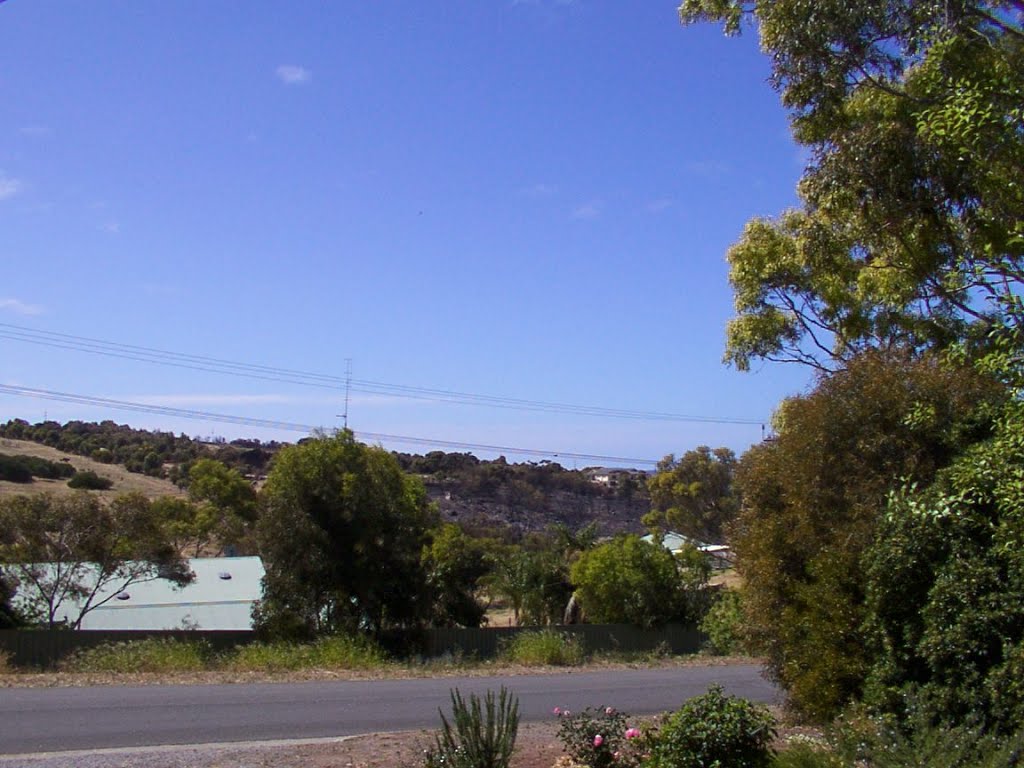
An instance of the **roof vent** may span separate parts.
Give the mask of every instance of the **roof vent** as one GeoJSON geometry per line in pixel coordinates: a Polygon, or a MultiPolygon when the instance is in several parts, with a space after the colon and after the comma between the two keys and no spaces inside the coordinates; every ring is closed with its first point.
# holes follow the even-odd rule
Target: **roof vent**
{"type": "Polygon", "coordinates": [[[224,580],[230,580],[233,578],[230,572],[223,571],[218,574],[219,579],[224,580]]]}
{"type": "Polygon", "coordinates": [[[124,601],[130,599],[130,594],[123,591],[115,595],[115,599],[124,601]]]}

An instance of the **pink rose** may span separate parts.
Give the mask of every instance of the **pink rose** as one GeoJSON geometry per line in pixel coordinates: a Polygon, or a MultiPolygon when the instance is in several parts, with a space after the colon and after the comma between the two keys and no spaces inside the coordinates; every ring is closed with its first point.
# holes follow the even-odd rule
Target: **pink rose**
{"type": "Polygon", "coordinates": [[[593,744],[595,748],[602,745],[604,740],[602,736],[599,734],[594,737],[593,744]]]}
{"type": "Polygon", "coordinates": [[[561,711],[560,707],[556,706],[553,710],[553,714],[556,716],[560,716],[562,713],[562,709],[561,711]]]}
{"type": "Polygon", "coordinates": [[[630,740],[638,737],[641,735],[639,729],[632,727],[627,729],[625,733],[625,739],[630,740]]]}
{"type": "Polygon", "coordinates": [[[606,707],[605,712],[605,714],[609,716],[613,715],[615,711],[614,708],[610,707],[606,707]]]}

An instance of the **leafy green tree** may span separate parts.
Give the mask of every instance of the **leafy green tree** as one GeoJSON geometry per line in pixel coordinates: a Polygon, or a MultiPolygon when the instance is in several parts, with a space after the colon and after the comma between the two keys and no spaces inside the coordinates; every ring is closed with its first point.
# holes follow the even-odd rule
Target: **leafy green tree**
{"type": "Polygon", "coordinates": [[[440,626],[454,626],[479,627],[485,615],[487,609],[478,596],[479,583],[490,571],[483,546],[477,541],[466,535],[458,525],[448,523],[431,531],[429,544],[424,547],[423,558],[428,586],[431,592],[433,604],[432,622],[440,626]]]}
{"type": "Polygon", "coordinates": [[[728,255],[738,316],[729,323],[726,360],[744,370],[753,359],[799,361],[827,371],[869,348],[944,346],[962,339],[981,340],[994,324],[1019,325],[1024,316],[1018,298],[1024,283],[1024,75],[1024,35],[1020,3],[959,0],[950,3],[862,0],[816,4],[798,0],[684,0],[679,10],[683,22],[721,21],[729,34],[739,31],[746,16],[756,21],[762,46],[772,60],[772,82],[791,112],[795,138],[810,150],[811,159],[798,188],[802,205],[774,220],[753,219],[728,255]]]}
{"type": "Polygon", "coordinates": [[[506,599],[513,611],[513,617],[516,625],[543,625],[561,622],[565,609],[572,594],[568,565],[564,557],[554,548],[529,549],[519,546],[508,547],[492,556],[492,570],[488,582],[489,590],[506,599]]]}
{"type": "Polygon", "coordinates": [[[106,504],[85,492],[66,496],[39,495],[9,497],[0,502],[0,562],[6,572],[17,580],[20,598],[27,606],[25,614],[41,619],[50,629],[64,623],[76,630],[86,615],[137,583],[163,578],[181,586],[194,578],[185,561],[171,543],[162,524],[152,512],[150,501],[140,494],[124,494],[106,504]]]}
{"type": "Polygon", "coordinates": [[[853,360],[841,371],[821,380],[813,393],[785,401],[776,418],[777,439],[752,448],[741,460],[736,479],[744,498],[731,541],[745,585],[743,601],[754,643],[766,653],[769,673],[788,691],[792,706],[811,718],[826,720],[861,690],[871,662],[862,625],[866,619],[863,556],[873,541],[890,492],[902,482],[927,483],[964,448],[990,435],[993,415],[1006,397],[1003,387],[968,368],[946,367],[930,356],[917,359],[871,351],[853,360]]]}
{"type": "Polygon", "coordinates": [[[647,482],[652,504],[651,512],[643,519],[648,528],[663,530],[671,529],[703,542],[720,542],[724,540],[725,527],[734,519],[739,507],[739,500],[733,488],[733,482],[737,461],[734,453],[728,448],[711,449],[705,445],[689,451],[677,460],[674,455],[667,455],[658,465],[657,474],[647,482]]]}
{"type": "Polygon", "coordinates": [[[892,494],[883,521],[866,557],[868,628],[874,654],[865,697],[878,710],[908,714],[908,703],[923,709],[928,718],[955,722],[969,719],[983,728],[1012,733],[1024,720],[1024,403],[1024,378],[1020,371],[1020,329],[996,331],[995,351],[982,362],[983,367],[998,370],[1012,385],[1015,396],[1008,400],[998,417],[994,436],[969,447],[929,485],[907,485],[892,494]]]}
{"type": "Polygon", "coordinates": [[[258,623],[264,630],[308,635],[343,630],[376,630],[419,623],[430,614],[421,556],[435,516],[420,480],[404,474],[393,456],[381,448],[361,445],[347,429],[333,437],[319,436],[278,452],[264,488],[265,508],[257,524],[258,542],[266,569],[263,598],[257,612],[258,623]]]}
{"type": "Polygon", "coordinates": [[[662,546],[645,541],[634,535],[626,534],[582,553],[572,566],[571,579],[576,588],[576,594],[589,621],[600,623],[623,623],[649,627],[679,620],[697,620],[691,610],[694,594],[706,586],[708,568],[705,559],[697,552],[680,560],[662,546]]]}
{"type": "Polygon", "coordinates": [[[168,512],[175,512],[176,529],[183,541],[187,540],[194,557],[206,551],[218,556],[222,554],[227,546],[236,545],[246,537],[256,520],[258,510],[256,493],[251,484],[237,471],[214,459],[202,458],[193,463],[188,473],[188,492],[191,506],[178,505],[168,512]]]}

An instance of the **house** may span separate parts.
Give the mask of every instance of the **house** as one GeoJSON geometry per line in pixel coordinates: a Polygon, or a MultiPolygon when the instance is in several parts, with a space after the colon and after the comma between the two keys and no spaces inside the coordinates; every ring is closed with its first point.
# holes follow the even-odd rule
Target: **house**
{"type": "MultiPolygon", "coordinates": [[[[261,583],[265,570],[260,557],[223,557],[219,558],[194,558],[189,560],[189,566],[195,575],[194,582],[180,588],[163,579],[134,584],[85,616],[81,629],[174,629],[189,628],[209,630],[247,630],[252,628],[251,612],[253,605],[262,595],[261,583]]],[[[109,595],[100,594],[101,600],[109,595]]]]}
{"type": "MultiPolygon", "coordinates": [[[[195,577],[194,582],[179,588],[168,580],[158,579],[132,584],[121,592],[112,585],[98,591],[94,602],[104,602],[86,614],[81,623],[82,630],[160,630],[169,629],[248,630],[252,628],[251,612],[253,605],[262,595],[262,580],[265,570],[260,557],[222,557],[218,558],[194,558],[187,561],[195,577]]],[[[66,616],[77,616],[78,608],[68,603],[66,616]]],[[[24,596],[18,592],[15,601],[24,596]]]]}
{"type": "MultiPolygon", "coordinates": [[[[713,569],[722,570],[732,567],[733,561],[733,555],[728,545],[714,544],[706,544],[679,533],[670,531],[664,534],[661,541],[662,545],[674,554],[678,554],[687,546],[692,546],[704,553],[713,569]]],[[[651,543],[655,541],[653,534],[644,535],[643,540],[651,543]]]]}

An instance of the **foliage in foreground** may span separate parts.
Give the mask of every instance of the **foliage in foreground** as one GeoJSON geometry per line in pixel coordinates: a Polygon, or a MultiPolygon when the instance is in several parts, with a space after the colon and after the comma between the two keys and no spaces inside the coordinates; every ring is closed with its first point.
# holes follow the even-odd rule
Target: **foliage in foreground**
{"type": "Polygon", "coordinates": [[[593,708],[589,707],[581,712],[575,713],[555,707],[554,713],[559,718],[558,737],[574,764],[588,768],[610,768],[614,766],[630,767],[640,765],[647,739],[639,729],[629,726],[628,715],[608,706],[593,708]]]}
{"type": "Polygon", "coordinates": [[[500,654],[502,660],[512,663],[530,666],[546,665],[559,666],[575,666],[584,663],[586,654],[579,640],[573,636],[553,630],[542,630],[533,632],[520,632],[503,645],[500,654]]]}
{"type": "Polygon", "coordinates": [[[726,696],[720,686],[714,685],[703,695],[690,700],[666,719],[653,741],[648,765],[652,768],[705,768],[709,766],[743,766],[747,768],[764,768],[770,764],[772,756],[771,743],[775,736],[775,721],[766,708],[734,696],[726,696]]]}
{"type": "Polygon", "coordinates": [[[502,686],[496,700],[494,691],[487,691],[482,702],[475,694],[470,694],[468,703],[457,689],[451,690],[452,716],[451,723],[441,712],[442,729],[435,739],[435,747],[427,752],[425,759],[425,768],[508,768],[516,740],[519,720],[518,700],[502,686]]]}
{"type": "Polygon", "coordinates": [[[732,541],[744,583],[744,608],[756,646],[764,651],[771,676],[783,685],[796,712],[825,723],[861,692],[873,658],[864,625],[866,621],[864,555],[875,540],[879,524],[886,514],[889,494],[901,480],[927,485],[961,450],[991,435],[993,416],[1006,398],[1005,388],[965,366],[951,367],[934,358],[909,359],[902,355],[868,353],[851,362],[845,369],[821,381],[812,393],[785,401],[776,418],[777,440],[754,447],[743,457],[738,477],[745,498],[732,541]]]}
{"type": "Polygon", "coordinates": [[[836,722],[832,736],[833,756],[842,766],[867,766],[874,768],[1018,768],[1024,757],[1024,731],[1018,723],[1013,734],[998,735],[976,725],[936,725],[919,711],[907,721],[898,724],[895,718],[884,716],[869,717],[859,708],[849,712],[836,722]]]}

